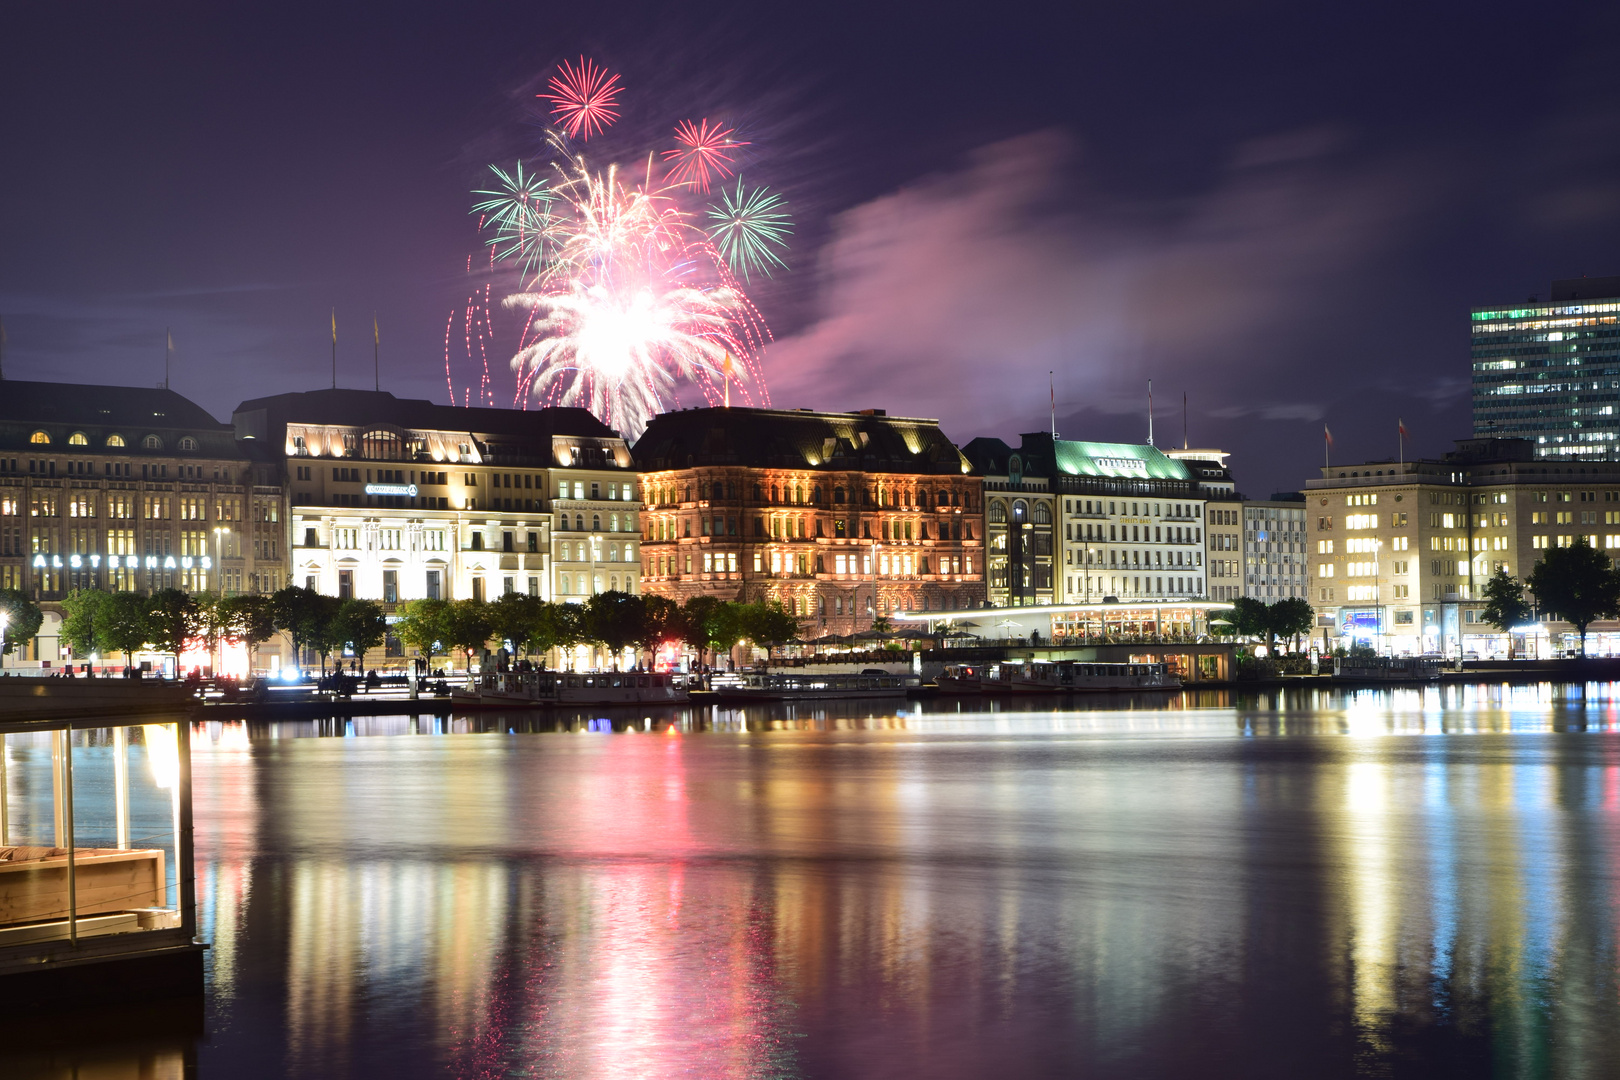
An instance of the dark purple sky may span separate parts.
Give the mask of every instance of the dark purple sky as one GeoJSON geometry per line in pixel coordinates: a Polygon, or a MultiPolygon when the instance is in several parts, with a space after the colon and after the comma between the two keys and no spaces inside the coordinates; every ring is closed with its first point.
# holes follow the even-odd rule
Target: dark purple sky
{"type": "MultiPolygon", "coordinates": [[[[620,72],[627,88],[626,135],[659,131],[688,116],[724,117],[752,139],[752,178],[785,191],[799,221],[791,272],[754,293],[779,338],[764,364],[775,404],[939,416],[956,442],[1046,426],[1048,369],[1055,369],[1060,433],[1075,438],[1142,439],[1146,379],[1154,378],[1161,443],[1181,439],[1180,395],[1189,394],[1193,443],[1226,447],[1249,494],[1299,486],[1320,459],[1325,419],[1344,461],[1393,453],[1396,416],[1405,416],[1417,452],[1435,454],[1468,432],[1468,306],[1544,295],[1551,277],[1620,273],[1620,108],[1613,5],[1195,3],[1006,5],[528,4],[10,5],[0,27],[0,311],[8,329],[7,376],[152,385],[162,379],[163,327],[175,331],[174,385],[223,417],[242,398],[329,383],[329,308],[338,308],[340,383],[371,385],[371,313],[382,323],[385,389],[445,401],[445,321],[482,282],[465,271],[479,243],[466,209],[486,163],[536,152],[533,93],[558,60],[585,52],[620,72]]],[[[508,401],[512,380],[498,347],[490,362],[508,401]]]]}

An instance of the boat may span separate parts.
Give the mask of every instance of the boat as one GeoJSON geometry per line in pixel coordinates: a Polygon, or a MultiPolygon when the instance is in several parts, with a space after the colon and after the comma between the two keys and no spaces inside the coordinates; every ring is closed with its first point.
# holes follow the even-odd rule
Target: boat
{"type": "Polygon", "coordinates": [[[1441,676],[1441,660],[1430,657],[1377,657],[1357,658],[1335,657],[1333,676],[1337,681],[1354,682],[1406,682],[1438,680],[1441,676]]]}
{"type": "MultiPolygon", "coordinates": [[[[528,671],[524,672],[487,672],[480,675],[476,690],[477,703],[481,705],[508,705],[512,706],[598,704],[670,704],[688,702],[689,694],[683,676],[665,672],[578,672],[528,671]]],[[[471,699],[472,694],[456,691],[451,698],[471,699]]]]}
{"type": "Polygon", "coordinates": [[[945,666],[935,683],[941,694],[979,694],[983,689],[985,667],[981,665],[959,664],[950,664],[945,666]]]}
{"type": "Polygon", "coordinates": [[[983,692],[1024,694],[1160,690],[1176,690],[1182,686],[1180,677],[1169,671],[1165,663],[1113,663],[1060,660],[1017,663],[1002,663],[993,668],[983,683],[983,692]]]}
{"type": "Polygon", "coordinates": [[[864,698],[902,698],[921,687],[917,676],[873,670],[859,673],[751,672],[713,678],[712,685],[713,692],[722,699],[795,701],[808,700],[864,698]]]}

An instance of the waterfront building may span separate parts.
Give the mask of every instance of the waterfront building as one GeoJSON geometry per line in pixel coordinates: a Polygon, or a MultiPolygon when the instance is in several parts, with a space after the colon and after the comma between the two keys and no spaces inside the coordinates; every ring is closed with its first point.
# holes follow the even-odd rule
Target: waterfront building
{"type": "Polygon", "coordinates": [[[1183,463],[1192,475],[1198,491],[1204,499],[1204,542],[1207,594],[1210,600],[1230,602],[1244,595],[1244,572],[1245,560],[1242,494],[1238,493],[1226,461],[1229,455],[1222,450],[1205,448],[1166,449],[1166,455],[1183,463]]]}
{"type": "Polygon", "coordinates": [[[638,488],[627,445],[583,408],[549,408],[530,411],[446,406],[375,391],[339,389],[279,395],[242,402],[233,415],[236,436],[255,458],[275,465],[286,479],[288,510],[284,537],[290,582],[336,596],[376,599],[387,607],[414,598],[493,599],[506,592],[524,592],[550,600],[577,601],[606,590],[638,591],[638,488]]]}
{"type": "MultiPolygon", "coordinates": [[[[1482,586],[1498,568],[1524,580],[1547,548],[1570,546],[1580,537],[1612,557],[1620,556],[1620,463],[1536,457],[1537,445],[1528,439],[1459,440],[1456,450],[1438,459],[1331,466],[1305,485],[1311,597],[1327,644],[1358,639],[1397,653],[1506,653],[1507,640],[1483,620],[1482,586]]],[[[1598,623],[1588,648],[1606,652],[1620,648],[1620,624],[1598,623]]]]}
{"type": "Polygon", "coordinates": [[[1054,561],[1061,549],[1055,540],[1058,521],[1050,440],[1043,446],[1032,436],[1025,436],[1026,446],[1015,451],[1000,439],[980,437],[965,445],[963,453],[983,479],[985,492],[986,594],[991,607],[1017,607],[1052,604],[1060,596],[1055,585],[1054,561]]]}
{"type": "Polygon", "coordinates": [[[231,429],[182,396],[168,389],[6,380],[0,387],[0,588],[22,590],[41,602],[46,616],[38,638],[6,662],[59,663],[60,601],[75,589],[148,592],[169,587],[230,592],[272,591],[283,583],[283,551],[276,541],[267,549],[256,542],[266,525],[279,530],[286,514],[277,470],[252,462],[233,439],[231,429]]]}
{"type": "Polygon", "coordinates": [[[1554,280],[1548,301],[1476,307],[1471,312],[1473,431],[1475,437],[1517,437],[1532,440],[1537,457],[1584,460],[1615,457],[1620,422],[1620,277],[1554,280]]]}
{"type": "MultiPolygon", "coordinates": [[[[1121,599],[1190,599],[1205,596],[1204,500],[1190,467],[1150,445],[1056,440],[1048,433],[1023,434],[1017,456],[1047,473],[1055,521],[1053,542],[1061,549],[1061,563],[1054,556],[1054,589],[1057,603],[1093,603],[1112,596],[1121,599]]],[[[1001,440],[979,439],[967,446],[974,456],[987,462],[1013,453],[1001,440]]],[[[987,529],[1003,514],[1013,515],[1016,501],[993,492],[987,494],[987,529]]]]}
{"type": "Polygon", "coordinates": [[[1287,598],[1307,598],[1309,589],[1307,557],[1308,538],[1305,527],[1306,509],[1303,495],[1292,493],[1277,493],[1268,500],[1247,500],[1242,503],[1243,555],[1243,595],[1268,604],[1287,598]]]}
{"type": "Polygon", "coordinates": [[[804,636],[863,631],[894,611],[984,605],[983,482],[934,420],[891,417],[881,410],[842,413],[746,408],[696,408],[656,416],[633,450],[643,476],[642,576],[646,591],[682,602],[699,594],[735,601],[778,600],[801,619],[804,636]]]}

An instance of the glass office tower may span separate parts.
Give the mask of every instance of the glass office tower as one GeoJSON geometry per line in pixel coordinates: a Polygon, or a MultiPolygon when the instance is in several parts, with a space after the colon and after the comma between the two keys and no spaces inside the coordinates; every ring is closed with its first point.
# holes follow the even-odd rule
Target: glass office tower
{"type": "Polygon", "coordinates": [[[1549,301],[1475,308],[1471,316],[1473,427],[1475,437],[1520,437],[1534,440],[1537,456],[1577,460],[1615,457],[1620,443],[1620,277],[1566,279],[1553,282],[1549,301]]]}

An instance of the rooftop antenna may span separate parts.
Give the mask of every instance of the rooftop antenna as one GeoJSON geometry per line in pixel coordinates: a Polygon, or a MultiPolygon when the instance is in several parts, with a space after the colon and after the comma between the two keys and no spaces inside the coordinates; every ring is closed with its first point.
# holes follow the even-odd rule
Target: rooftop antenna
{"type": "Polygon", "coordinates": [[[1054,372],[1049,369],[1049,390],[1051,402],[1051,434],[1053,439],[1057,440],[1057,434],[1055,426],[1055,383],[1054,372]]]}
{"type": "Polygon", "coordinates": [[[1154,446],[1153,419],[1152,392],[1152,382],[1149,378],[1148,383],[1148,445],[1154,446]]]}

